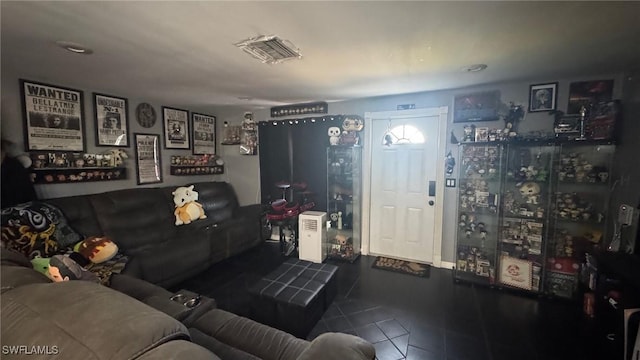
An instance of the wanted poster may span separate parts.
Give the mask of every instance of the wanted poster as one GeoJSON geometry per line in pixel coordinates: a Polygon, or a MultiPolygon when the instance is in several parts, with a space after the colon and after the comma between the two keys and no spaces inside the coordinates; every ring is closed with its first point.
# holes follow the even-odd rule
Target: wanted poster
{"type": "Polygon", "coordinates": [[[81,91],[21,80],[21,86],[25,124],[25,134],[28,151],[43,151],[47,150],[84,152],[84,129],[83,106],[83,95],[81,91]]]}
{"type": "Polygon", "coordinates": [[[216,152],[216,136],[215,132],[216,126],[216,118],[213,116],[203,115],[205,114],[192,113],[193,135],[193,141],[194,145],[193,150],[193,154],[198,155],[207,155],[205,154],[214,155],[216,152]]]}
{"type": "Polygon", "coordinates": [[[188,111],[184,110],[171,108],[167,107],[163,107],[163,124],[165,135],[165,147],[169,149],[190,149],[190,145],[188,121],[188,111]]]}
{"type": "Polygon", "coordinates": [[[97,141],[97,146],[115,146],[128,147],[128,108],[126,99],[100,94],[94,94],[97,141]]]}

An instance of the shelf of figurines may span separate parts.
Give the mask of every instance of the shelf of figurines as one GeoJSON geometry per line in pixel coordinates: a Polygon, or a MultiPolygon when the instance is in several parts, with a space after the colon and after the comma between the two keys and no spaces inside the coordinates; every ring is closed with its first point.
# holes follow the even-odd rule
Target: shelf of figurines
{"type": "Polygon", "coordinates": [[[214,155],[204,155],[182,156],[175,155],[171,157],[170,174],[176,176],[207,175],[215,175],[224,173],[224,165],[220,158],[214,155]]]}
{"type": "Polygon", "coordinates": [[[74,152],[32,152],[30,155],[32,162],[32,173],[35,175],[34,180],[34,184],[43,184],[66,183],[122,180],[127,178],[127,170],[123,163],[128,157],[123,149],[112,149],[103,154],[78,153],[74,152]]]}
{"type": "Polygon", "coordinates": [[[524,138],[516,138],[514,139],[497,140],[491,141],[492,140],[482,141],[460,141],[458,145],[476,144],[481,145],[514,144],[515,145],[580,145],[614,145],[615,141],[611,139],[586,139],[582,140],[558,138],[530,138],[532,139],[524,138]]]}

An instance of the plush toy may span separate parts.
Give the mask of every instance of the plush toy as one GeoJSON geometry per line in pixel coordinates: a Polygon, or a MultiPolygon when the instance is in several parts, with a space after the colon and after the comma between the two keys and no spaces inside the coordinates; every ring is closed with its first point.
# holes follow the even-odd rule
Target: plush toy
{"type": "Polygon", "coordinates": [[[175,225],[189,224],[193,221],[199,219],[204,219],[207,217],[204,212],[202,205],[197,203],[198,197],[198,193],[192,189],[195,187],[192,185],[188,187],[179,187],[173,192],[175,208],[174,214],[176,218],[175,225]]]}
{"type": "Polygon", "coordinates": [[[68,256],[60,255],[56,255],[50,258],[47,276],[55,282],[75,280],[82,280],[98,282],[97,276],[81,267],[81,266],[68,256]]]}
{"type": "MultiPolygon", "coordinates": [[[[79,246],[74,250],[92,263],[97,264],[105,262],[113,258],[118,253],[118,246],[108,237],[102,237],[92,236],[79,243],[79,246]]],[[[81,266],[81,263],[76,260],[81,266]]]]}
{"type": "Polygon", "coordinates": [[[33,269],[43,274],[48,277],[48,271],[50,260],[50,258],[37,257],[30,260],[30,261],[33,267],[33,269]]]}

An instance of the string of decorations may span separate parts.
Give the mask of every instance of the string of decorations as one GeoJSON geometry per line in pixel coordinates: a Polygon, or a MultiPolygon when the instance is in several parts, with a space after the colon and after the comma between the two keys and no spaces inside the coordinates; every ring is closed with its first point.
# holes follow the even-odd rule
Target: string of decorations
{"type": "Polygon", "coordinates": [[[308,123],[325,122],[330,122],[337,121],[341,123],[347,115],[326,115],[328,116],[311,117],[294,119],[276,120],[268,120],[260,121],[258,125],[262,126],[295,125],[304,124],[308,123]]]}

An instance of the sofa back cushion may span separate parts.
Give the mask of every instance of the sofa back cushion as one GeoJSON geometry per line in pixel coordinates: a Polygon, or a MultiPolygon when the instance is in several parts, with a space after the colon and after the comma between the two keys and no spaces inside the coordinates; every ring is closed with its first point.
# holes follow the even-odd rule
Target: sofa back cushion
{"type": "Polygon", "coordinates": [[[185,327],[175,319],[144,304],[114,290],[91,282],[81,281],[69,281],[67,282],[25,285],[6,292],[2,295],[1,326],[3,345],[10,346],[26,345],[30,350],[32,346],[48,347],[49,352],[57,353],[56,358],[68,360],[117,359],[134,359],[149,350],[174,339],[189,339],[189,334],[185,327]]]}
{"type": "Polygon", "coordinates": [[[99,236],[102,234],[102,230],[99,225],[92,205],[88,196],[70,196],[72,197],[67,197],[51,199],[45,201],[60,209],[66,219],[68,225],[85,238],[91,236],[99,236]]]}
{"type": "Polygon", "coordinates": [[[90,200],[93,205],[99,225],[103,231],[103,235],[109,236],[125,254],[135,254],[140,251],[157,245],[164,242],[172,237],[176,230],[175,221],[172,205],[167,202],[160,189],[156,188],[135,188],[108,192],[100,194],[91,195],[90,200]]]}

